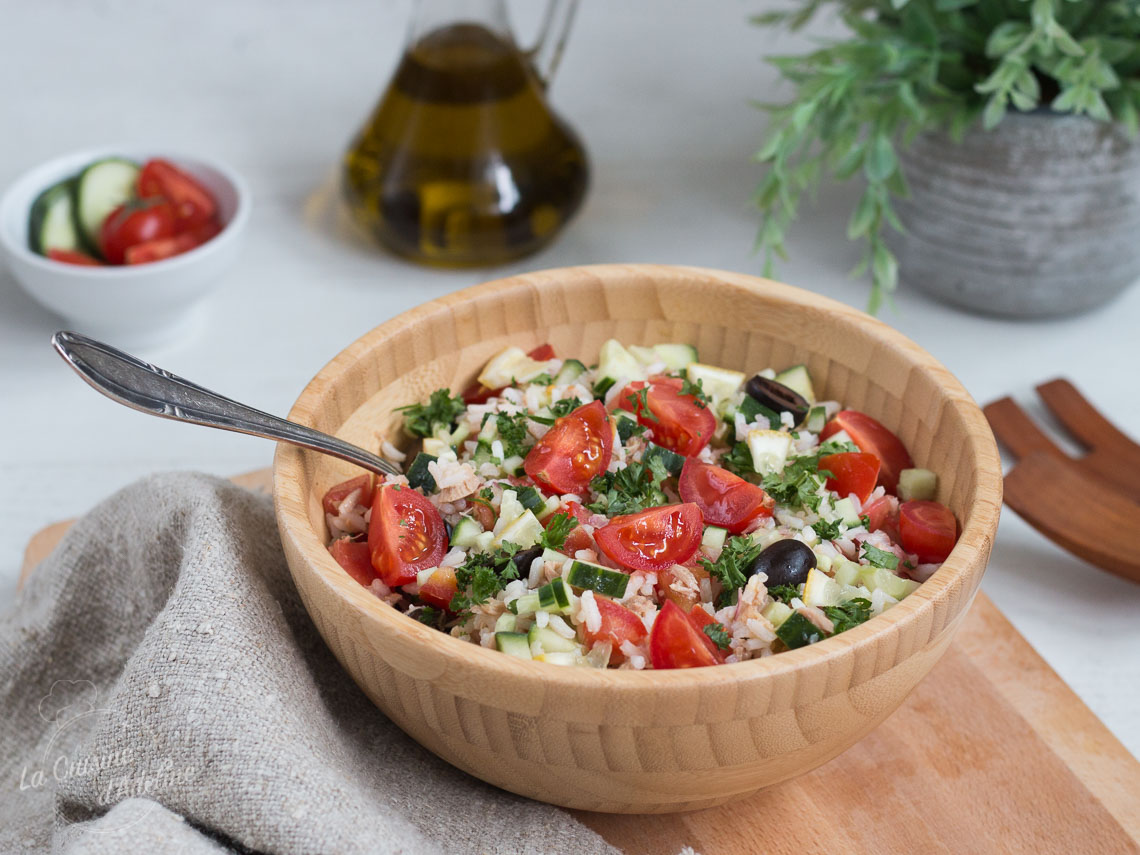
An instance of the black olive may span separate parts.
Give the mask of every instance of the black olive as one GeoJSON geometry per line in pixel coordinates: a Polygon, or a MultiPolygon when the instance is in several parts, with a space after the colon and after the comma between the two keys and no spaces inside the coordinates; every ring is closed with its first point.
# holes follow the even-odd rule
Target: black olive
{"type": "Polygon", "coordinates": [[[746,393],[761,404],[778,413],[786,411],[791,413],[796,424],[800,424],[807,416],[810,408],[809,402],[792,389],[774,380],[766,378],[760,375],[755,375],[747,381],[745,388],[746,393]]]}
{"type": "Polygon", "coordinates": [[[534,559],[542,555],[543,551],[543,547],[539,546],[536,546],[517,552],[511,559],[518,569],[520,574],[524,576],[529,573],[530,566],[534,559]]]}
{"type": "Polygon", "coordinates": [[[804,582],[810,570],[816,566],[816,558],[814,552],[802,542],[791,539],[782,539],[773,543],[763,550],[752,563],[748,569],[748,576],[763,572],[767,575],[767,587],[782,585],[796,586],[804,582]]]}

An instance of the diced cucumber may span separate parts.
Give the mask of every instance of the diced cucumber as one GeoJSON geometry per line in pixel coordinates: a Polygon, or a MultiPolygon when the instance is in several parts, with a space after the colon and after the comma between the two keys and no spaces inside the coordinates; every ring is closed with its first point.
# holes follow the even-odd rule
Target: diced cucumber
{"type": "Polygon", "coordinates": [[[686,367],[687,378],[694,384],[700,382],[702,390],[712,399],[714,405],[736,393],[746,381],[746,375],[741,372],[701,363],[693,362],[686,367]]]}
{"type": "Polygon", "coordinates": [[[793,613],[787,617],[776,631],[779,638],[790,650],[818,642],[827,636],[807,618],[798,613],[793,613]]]}
{"type": "Polygon", "coordinates": [[[455,447],[470,435],[471,429],[467,422],[463,421],[449,434],[446,440],[451,447],[455,447]]]}
{"type": "Polygon", "coordinates": [[[840,600],[840,587],[835,580],[816,568],[811,568],[808,573],[801,598],[806,605],[817,606],[833,606],[838,604],[840,600]]]}
{"type": "Polygon", "coordinates": [[[547,627],[541,627],[536,624],[530,628],[527,636],[532,654],[534,654],[536,644],[543,653],[569,653],[578,652],[581,648],[576,640],[564,638],[547,627]]]}
{"type": "Polygon", "coordinates": [[[500,615],[496,621],[495,628],[495,632],[516,632],[518,620],[517,616],[509,612],[505,612],[500,615]]]}
{"type": "Polygon", "coordinates": [[[624,443],[632,436],[634,432],[639,426],[636,417],[628,411],[623,409],[617,409],[610,414],[615,424],[619,439],[624,443]]]}
{"type": "Polygon", "coordinates": [[[519,616],[530,615],[538,611],[540,606],[538,592],[532,592],[523,595],[508,603],[507,607],[509,611],[519,616]]]}
{"type": "Polygon", "coordinates": [[[29,215],[28,234],[29,246],[32,251],[44,255],[51,249],[73,251],[81,249],[81,241],[76,228],[73,211],[74,178],[69,178],[44,190],[34,201],[29,215]]]}
{"type": "Polygon", "coordinates": [[[527,634],[510,631],[495,632],[495,639],[497,650],[520,659],[533,659],[527,634]]]}
{"type": "Polygon", "coordinates": [[[859,570],[859,582],[871,591],[880,590],[899,601],[912,592],[920,585],[916,581],[901,578],[888,569],[863,566],[859,570]]]}
{"type": "Polygon", "coordinates": [[[436,456],[422,452],[416,456],[407,472],[408,484],[414,488],[422,488],[425,493],[432,493],[436,491],[437,487],[434,477],[430,474],[428,463],[438,460],[436,456]]]}
{"type": "Polygon", "coordinates": [[[533,510],[545,504],[540,492],[535,487],[527,485],[519,490],[517,496],[518,500],[522,507],[528,510],[533,510]]]}
{"type": "Polygon", "coordinates": [[[615,384],[615,379],[608,377],[604,377],[595,382],[591,391],[595,399],[601,400],[615,384]]]}
{"type": "Polygon", "coordinates": [[[625,595],[630,577],[627,574],[584,561],[572,560],[570,564],[567,580],[571,586],[582,589],[588,589],[602,595],[616,599],[621,599],[625,595]]]}
{"type": "Polygon", "coordinates": [[[710,552],[719,552],[723,549],[727,535],[727,531],[723,528],[709,525],[705,527],[701,541],[701,549],[710,552]]]}
{"type": "Polygon", "coordinates": [[[806,366],[800,364],[791,367],[777,374],[774,379],[778,382],[786,386],[799,394],[810,404],[814,403],[816,399],[812,381],[806,366]]]}
{"type": "Polygon", "coordinates": [[[517,491],[512,489],[504,489],[500,499],[498,519],[494,528],[497,534],[523,514],[525,510],[519,501],[517,491]]]}
{"type": "Polygon", "coordinates": [[[437,459],[444,454],[444,452],[450,450],[450,445],[444,440],[433,437],[425,437],[422,442],[423,453],[437,459]]]}
{"type": "Polygon", "coordinates": [[[859,526],[862,522],[850,498],[844,497],[834,502],[833,507],[834,512],[844,523],[850,527],[859,526]]]}
{"type": "Polygon", "coordinates": [[[486,365],[478,377],[478,382],[489,389],[496,389],[529,381],[546,371],[546,363],[533,360],[520,348],[511,346],[494,356],[486,365]]]}
{"type": "Polygon", "coordinates": [[[476,545],[478,536],[483,532],[482,526],[472,517],[464,515],[453,525],[450,541],[450,546],[468,549],[476,545]]]}
{"type": "Polygon", "coordinates": [[[555,613],[565,613],[569,610],[570,604],[569,593],[561,577],[557,577],[539,589],[537,593],[539,598],[539,610],[555,613]]]}
{"type": "Polygon", "coordinates": [[[637,345],[628,345],[627,350],[640,362],[647,367],[656,363],[662,363],[663,361],[657,353],[650,347],[645,347],[637,345]]]}
{"type": "Polygon", "coordinates": [[[473,544],[471,548],[473,551],[486,552],[491,549],[493,543],[494,535],[493,531],[485,531],[475,536],[473,544]]]}
{"type": "Polygon", "coordinates": [[[642,458],[642,462],[648,466],[653,459],[658,459],[664,467],[671,475],[678,476],[683,468],[686,458],[670,450],[649,442],[642,458]]]}
{"type": "Polygon", "coordinates": [[[762,415],[768,422],[770,429],[779,430],[782,424],[779,413],[762,404],[750,395],[745,396],[738,409],[743,416],[747,424],[757,421],[757,417],[762,415]]]}
{"type": "Polygon", "coordinates": [[[131,199],[136,193],[139,166],[134,162],[121,158],[110,158],[94,162],[81,171],[74,181],[74,215],[79,237],[88,250],[101,257],[99,236],[102,225],[111,212],[131,199]]]}
{"type": "Polygon", "coordinates": [[[524,460],[521,456],[513,455],[503,460],[501,467],[506,474],[518,477],[525,475],[524,460]]]}
{"type": "Polygon", "coordinates": [[[610,339],[603,343],[599,352],[599,360],[596,375],[599,381],[610,379],[611,384],[621,381],[626,382],[646,379],[645,367],[624,347],[616,339],[610,339]]]}
{"type": "Polygon", "coordinates": [[[766,618],[772,625],[774,629],[778,629],[793,613],[793,610],[787,605],[779,601],[773,601],[766,606],[761,612],[762,616],[766,618]]]}
{"type": "Polygon", "coordinates": [[[814,406],[809,409],[808,415],[805,421],[805,428],[812,433],[820,433],[823,429],[827,422],[826,408],[820,406],[814,406]]]}
{"type": "Polygon", "coordinates": [[[834,565],[834,578],[837,584],[843,587],[855,585],[859,574],[860,566],[854,562],[842,558],[837,565],[834,565]]]}
{"type": "Polygon", "coordinates": [[[576,359],[567,359],[564,363],[554,379],[554,385],[567,385],[576,381],[586,370],[586,366],[580,361],[576,359]]]}
{"type": "Polygon", "coordinates": [[[697,349],[692,345],[680,343],[661,343],[653,346],[653,350],[671,371],[680,371],[699,359],[697,349]]]}
{"type": "Polygon", "coordinates": [[[854,444],[849,434],[844,430],[840,430],[828,437],[824,444],[854,444]]]}
{"type": "Polygon", "coordinates": [[[546,499],[541,510],[536,512],[537,518],[541,521],[546,519],[560,509],[561,505],[561,499],[557,496],[549,496],[546,499]]]}
{"type": "Polygon", "coordinates": [[[534,546],[540,539],[544,531],[542,525],[531,510],[526,510],[496,534],[491,544],[497,546],[505,542],[509,542],[524,548],[534,546]]]}
{"type": "Polygon", "coordinates": [[[761,474],[778,473],[784,469],[792,444],[792,439],[789,433],[772,430],[750,430],[747,437],[747,442],[752,458],[754,471],[761,474]]]}
{"type": "Polygon", "coordinates": [[[912,468],[900,471],[898,486],[898,496],[902,501],[923,500],[933,500],[937,492],[938,475],[929,469],[912,468]]]}
{"type": "Polygon", "coordinates": [[[542,556],[545,561],[549,561],[562,564],[569,559],[567,555],[549,548],[545,548],[543,551],[542,556]]]}

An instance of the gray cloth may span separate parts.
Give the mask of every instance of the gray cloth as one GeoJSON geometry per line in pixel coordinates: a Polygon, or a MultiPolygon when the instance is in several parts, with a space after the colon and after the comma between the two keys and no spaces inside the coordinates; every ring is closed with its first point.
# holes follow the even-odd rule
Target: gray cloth
{"type": "Polygon", "coordinates": [[[203,853],[251,850],[278,853],[611,853],[616,851],[566,812],[495,789],[447,765],[405,736],[372,705],[334,660],[312,625],[288,576],[269,499],[210,476],[174,474],[146,478],[102,503],[73,527],[0,622],[0,774],[0,851],[203,853]]]}

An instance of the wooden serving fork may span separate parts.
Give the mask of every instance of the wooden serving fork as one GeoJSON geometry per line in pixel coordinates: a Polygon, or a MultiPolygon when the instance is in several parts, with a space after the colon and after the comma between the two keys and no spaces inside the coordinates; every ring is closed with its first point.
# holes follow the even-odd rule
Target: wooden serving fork
{"type": "Polygon", "coordinates": [[[1005,477],[1004,501],[1036,529],[1075,555],[1109,572],[1140,583],[1140,446],[1104,418],[1067,379],[1054,379],[1035,388],[1049,410],[1088,453],[1074,459],[1052,441],[1011,398],[1005,397],[982,408],[996,437],[1019,461],[1005,477]]]}

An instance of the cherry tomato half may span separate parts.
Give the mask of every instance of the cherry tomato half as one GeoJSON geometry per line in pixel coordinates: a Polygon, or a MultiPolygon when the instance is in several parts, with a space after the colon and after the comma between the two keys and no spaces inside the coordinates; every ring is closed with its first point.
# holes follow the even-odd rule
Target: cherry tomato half
{"type": "Polygon", "coordinates": [[[548,343],[544,343],[529,351],[527,355],[530,359],[540,362],[544,362],[554,358],[556,354],[553,346],[548,343]]]}
{"type": "Polygon", "coordinates": [[[205,223],[213,219],[217,210],[217,205],[211,193],[194,178],[168,161],[161,159],[154,159],[145,163],[138,177],[138,194],[141,198],[160,197],[171,203],[181,227],[189,227],[205,223]]]}
{"type": "Polygon", "coordinates": [[[694,607],[688,614],[689,619],[705,642],[706,646],[718,662],[722,662],[727,654],[717,646],[715,642],[704,631],[705,626],[719,623],[702,607],[694,607]]]}
{"type": "Polygon", "coordinates": [[[899,502],[897,498],[888,494],[864,506],[863,515],[867,516],[869,521],[868,528],[871,532],[882,530],[891,538],[892,542],[898,544],[900,540],[899,529],[899,502]]]}
{"type": "Polygon", "coordinates": [[[637,570],[658,571],[688,560],[698,548],[703,531],[701,512],[694,502],[650,508],[636,513],[613,517],[609,523],[595,532],[595,539],[600,549],[612,560],[622,567],[637,570]]]}
{"type": "Polygon", "coordinates": [[[831,472],[826,482],[827,489],[835,491],[843,499],[853,492],[859,499],[860,503],[866,502],[876,485],[880,470],[880,459],[874,454],[863,452],[844,452],[821,457],[818,466],[819,472],[831,472]]]}
{"type": "Polygon", "coordinates": [[[448,608],[452,598],[458,591],[458,583],[453,567],[440,567],[432,574],[424,584],[420,586],[418,593],[419,598],[429,604],[444,609],[448,608]]]}
{"type": "Polygon", "coordinates": [[[899,474],[905,469],[914,467],[913,461],[902,442],[888,429],[875,419],[861,412],[853,410],[844,410],[837,413],[824,427],[820,434],[821,442],[842,430],[846,432],[861,451],[873,454],[881,460],[878,482],[890,493],[896,493],[899,474]]]}
{"type": "Polygon", "coordinates": [[[654,669],[667,669],[712,666],[718,663],[706,642],[711,642],[675,603],[667,600],[656,618],[649,639],[651,661],[654,669]]]}
{"type": "Polygon", "coordinates": [[[902,546],[907,552],[916,554],[921,563],[937,563],[945,561],[954,547],[957,537],[957,524],[953,513],[940,503],[932,501],[910,501],[899,504],[899,530],[902,546]]]}
{"type": "Polygon", "coordinates": [[[73,250],[53,249],[49,249],[46,254],[49,259],[63,263],[84,266],[103,266],[102,262],[82,252],[73,250]]]}
{"type": "Polygon", "coordinates": [[[372,565],[369,548],[367,542],[358,542],[345,539],[337,539],[328,547],[332,556],[353,579],[363,586],[368,587],[376,577],[376,572],[372,565]]]}
{"type": "Polygon", "coordinates": [[[341,503],[353,492],[359,490],[360,492],[358,500],[360,504],[370,505],[372,497],[372,477],[369,473],[350,479],[333,486],[327,491],[322,500],[322,505],[325,512],[336,515],[341,503]]]}
{"type": "Polygon", "coordinates": [[[629,384],[619,395],[617,405],[635,414],[639,423],[648,429],[655,443],[685,456],[695,456],[709,443],[716,428],[716,418],[711,409],[692,395],[680,394],[684,383],[678,378],[659,375],[650,378],[648,385],[640,381],[629,384]]]}
{"type": "Polygon", "coordinates": [[[447,536],[445,524],[437,509],[421,494],[410,488],[385,484],[375,491],[367,538],[373,566],[384,583],[390,586],[398,586],[414,581],[419,571],[438,565],[446,550],[447,536]]]}
{"type": "Polygon", "coordinates": [[[178,255],[196,248],[212,238],[221,231],[221,227],[212,221],[193,227],[169,237],[147,241],[127,248],[125,252],[125,260],[128,265],[154,262],[178,255]]]}
{"type": "Polygon", "coordinates": [[[546,488],[559,493],[583,493],[595,477],[606,471],[611,459],[613,443],[613,430],[602,401],[593,401],[576,409],[556,422],[529,452],[524,462],[524,471],[535,481],[546,488]]]}
{"type": "Polygon", "coordinates": [[[114,209],[102,223],[99,238],[100,251],[109,264],[124,264],[127,249],[145,242],[173,237],[176,230],[176,214],[172,205],[160,199],[145,199],[129,202],[114,209]]]}
{"type": "Polygon", "coordinates": [[[682,469],[679,480],[679,493],[683,501],[695,503],[699,507],[705,523],[722,527],[735,534],[743,532],[757,518],[770,517],[773,512],[774,503],[761,488],[720,467],[688,458],[682,469]]]}
{"type": "Polygon", "coordinates": [[[596,643],[608,641],[612,646],[610,664],[620,664],[626,659],[619,649],[623,641],[627,641],[636,644],[642,641],[648,634],[641,619],[629,609],[604,597],[598,596],[594,600],[601,615],[600,628],[594,633],[587,628],[584,633],[588,646],[593,647],[596,643]]]}

